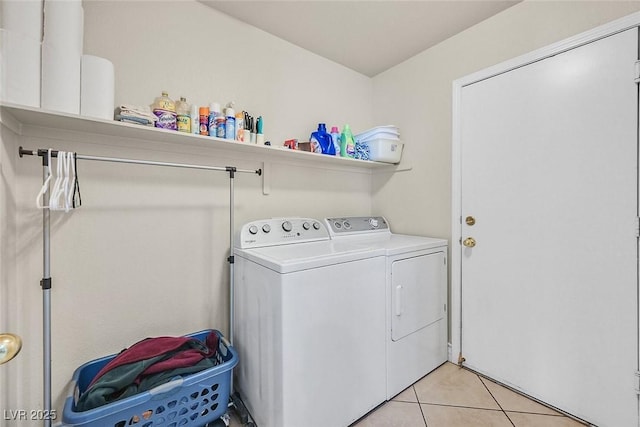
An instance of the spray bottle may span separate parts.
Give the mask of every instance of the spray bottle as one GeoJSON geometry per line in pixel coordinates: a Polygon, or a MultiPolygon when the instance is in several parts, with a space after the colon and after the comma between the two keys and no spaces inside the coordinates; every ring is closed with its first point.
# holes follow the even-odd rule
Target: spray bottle
{"type": "Polygon", "coordinates": [[[228,139],[234,140],[236,135],[235,134],[235,112],[233,108],[233,102],[229,102],[225,110],[226,119],[225,126],[225,138],[228,139]]]}
{"type": "Polygon", "coordinates": [[[191,107],[190,118],[191,123],[190,126],[190,130],[192,134],[199,134],[199,108],[197,105],[193,104],[191,107]]]}
{"type": "Polygon", "coordinates": [[[220,110],[220,103],[210,103],[209,110],[209,136],[213,136],[213,137],[217,136],[217,128],[218,124],[217,117],[222,114],[220,110]]]}

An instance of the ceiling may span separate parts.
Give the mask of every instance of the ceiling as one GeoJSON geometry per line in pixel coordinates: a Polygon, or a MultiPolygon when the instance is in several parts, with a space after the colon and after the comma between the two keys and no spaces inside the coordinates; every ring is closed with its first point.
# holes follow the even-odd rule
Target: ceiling
{"type": "Polygon", "coordinates": [[[457,0],[440,1],[430,0],[414,0],[410,1],[396,0],[336,0],[198,0],[208,6],[326,58],[366,75],[372,77],[402,62],[420,52],[516,4],[522,0],[502,0],[496,1],[474,0],[469,1],[457,0]]]}

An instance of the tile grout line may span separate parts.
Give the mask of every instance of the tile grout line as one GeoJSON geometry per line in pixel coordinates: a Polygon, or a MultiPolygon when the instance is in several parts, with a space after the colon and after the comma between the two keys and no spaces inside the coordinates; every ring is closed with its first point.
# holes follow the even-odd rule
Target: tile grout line
{"type": "Polygon", "coordinates": [[[428,423],[427,423],[425,414],[421,403],[414,386],[415,384],[411,386],[412,389],[416,398],[416,401],[420,409],[423,418],[424,424],[425,422],[425,427],[428,427],[428,423]]]}
{"type": "Polygon", "coordinates": [[[506,417],[513,427],[516,427],[514,423],[493,394],[491,392],[487,386],[479,375],[474,373],[478,379],[497,404],[502,412],[506,417]]]}
{"type": "MultiPolygon", "coordinates": [[[[479,377],[485,387],[496,401],[501,408],[503,407],[498,403],[496,398],[493,396],[484,382],[483,378],[489,381],[505,388],[522,397],[558,413],[556,414],[551,414],[545,413],[524,411],[510,410],[509,412],[519,413],[522,414],[537,415],[554,417],[565,418],[573,420],[588,427],[592,425],[584,422],[586,421],[565,412],[544,402],[538,400],[522,393],[508,386],[496,382],[487,377],[484,376],[464,366],[463,368],[479,377]]],[[[511,420],[505,410],[503,410],[509,419],[511,420]]]]}
{"type": "MultiPolygon", "coordinates": [[[[470,406],[465,406],[453,404],[435,403],[421,403],[421,405],[432,406],[452,408],[469,409],[482,411],[495,412],[504,412],[501,408],[496,409],[482,407],[470,406]]],[[[540,415],[538,414],[531,414],[534,415],[540,415]]],[[[409,402],[412,403],[416,403],[414,402],[409,402]]]]}

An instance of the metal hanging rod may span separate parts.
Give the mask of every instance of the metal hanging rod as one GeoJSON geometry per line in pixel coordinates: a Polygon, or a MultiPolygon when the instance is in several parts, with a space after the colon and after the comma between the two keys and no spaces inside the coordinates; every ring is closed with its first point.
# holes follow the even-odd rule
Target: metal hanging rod
{"type": "MultiPolygon", "coordinates": [[[[50,274],[50,211],[47,207],[43,212],[43,278],[40,283],[43,293],[43,402],[45,413],[51,412],[52,405],[51,378],[52,369],[51,360],[51,290],[52,281],[50,274]]],[[[229,290],[230,306],[229,330],[231,344],[233,344],[234,314],[233,310],[234,304],[234,247],[233,242],[234,220],[234,179],[235,173],[248,173],[262,175],[262,169],[251,170],[245,169],[238,169],[232,166],[221,167],[176,163],[119,158],[82,155],[75,153],[75,159],[109,162],[135,164],[204,170],[223,171],[229,173],[230,187],[230,255],[228,259],[230,272],[229,290]]],[[[25,155],[42,157],[43,171],[43,185],[47,185],[49,149],[28,150],[20,146],[18,154],[21,158],[25,155]]],[[[42,195],[46,198],[44,206],[49,206],[49,189],[42,195]]],[[[58,157],[58,150],[51,150],[51,157],[58,157]]],[[[44,420],[44,427],[51,427],[51,420],[44,420]]],[[[233,382],[231,382],[231,390],[233,390],[233,382]]]]}
{"type": "MultiPolygon", "coordinates": [[[[170,167],[181,168],[207,170],[224,171],[234,173],[247,173],[262,175],[262,169],[251,170],[249,169],[238,169],[232,166],[219,167],[213,166],[187,164],[166,162],[151,161],[143,160],[120,158],[93,156],[76,154],[76,158],[80,160],[85,160],[109,162],[135,164],[170,167]]],[[[25,155],[38,156],[43,157],[48,155],[48,149],[28,150],[20,146],[19,149],[19,156],[22,157],[25,155]]],[[[57,157],[58,153],[58,150],[52,150],[51,153],[52,157],[57,157]]]]}

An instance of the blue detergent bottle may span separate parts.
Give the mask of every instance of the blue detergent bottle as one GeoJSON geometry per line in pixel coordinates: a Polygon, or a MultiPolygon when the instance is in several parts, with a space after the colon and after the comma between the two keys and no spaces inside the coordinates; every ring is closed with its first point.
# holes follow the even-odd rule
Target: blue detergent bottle
{"type": "Polygon", "coordinates": [[[320,148],[322,154],[335,155],[336,153],[332,138],[330,134],[326,130],[326,123],[318,123],[318,130],[311,134],[310,141],[317,142],[320,148]]]}

